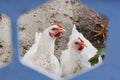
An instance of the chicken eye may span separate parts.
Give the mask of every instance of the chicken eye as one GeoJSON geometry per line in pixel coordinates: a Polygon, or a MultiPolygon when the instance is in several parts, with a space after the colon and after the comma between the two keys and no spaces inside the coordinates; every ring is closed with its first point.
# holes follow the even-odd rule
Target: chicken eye
{"type": "Polygon", "coordinates": [[[80,43],[78,42],[73,43],[77,45],[80,43]]]}

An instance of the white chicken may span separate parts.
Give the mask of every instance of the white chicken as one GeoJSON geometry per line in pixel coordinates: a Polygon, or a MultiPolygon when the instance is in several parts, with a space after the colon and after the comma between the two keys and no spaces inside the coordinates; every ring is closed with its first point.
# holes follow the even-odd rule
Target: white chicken
{"type": "Polygon", "coordinates": [[[49,73],[49,75],[54,76],[60,77],[62,72],[60,64],[57,58],[54,54],[54,48],[55,44],[54,43],[56,39],[57,38],[59,37],[61,33],[65,31],[59,24],[55,23],[56,24],[52,26],[47,28],[47,30],[46,28],[42,34],[40,32],[39,34],[37,33],[36,32],[35,43],[25,55],[23,58],[23,63],[36,70],[45,73],[43,74],[49,73]]]}
{"type": "Polygon", "coordinates": [[[81,34],[83,33],[79,33],[76,29],[75,25],[74,24],[72,31],[72,33],[69,38],[70,38],[69,42],[68,43],[68,49],[63,51],[62,50],[62,55],[60,56],[60,60],[63,74],[61,75],[66,76],[68,76],[74,73],[77,68],[80,68],[82,72],[85,71],[86,71],[92,68],[91,64],[88,62],[89,59],[95,55],[98,50],[81,34]]]}

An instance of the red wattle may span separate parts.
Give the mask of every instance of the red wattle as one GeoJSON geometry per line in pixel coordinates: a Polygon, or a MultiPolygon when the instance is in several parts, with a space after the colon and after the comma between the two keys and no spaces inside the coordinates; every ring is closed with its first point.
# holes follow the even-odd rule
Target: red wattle
{"type": "Polygon", "coordinates": [[[56,36],[54,37],[59,37],[60,35],[60,33],[58,33],[54,35],[56,36]]]}
{"type": "Polygon", "coordinates": [[[83,50],[83,47],[79,47],[78,49],[79,51],[83,50]]]}

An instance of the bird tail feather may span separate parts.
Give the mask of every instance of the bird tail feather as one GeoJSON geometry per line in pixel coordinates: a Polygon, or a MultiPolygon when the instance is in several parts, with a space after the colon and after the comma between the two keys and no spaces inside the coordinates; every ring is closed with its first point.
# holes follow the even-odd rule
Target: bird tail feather
{"type": "Polygon", "coordinates": [[[69,38],[71,39],[71,38],[75,36],[76,32],[76,27],[74,23],[72,30],[72,33],[69,38]]]}

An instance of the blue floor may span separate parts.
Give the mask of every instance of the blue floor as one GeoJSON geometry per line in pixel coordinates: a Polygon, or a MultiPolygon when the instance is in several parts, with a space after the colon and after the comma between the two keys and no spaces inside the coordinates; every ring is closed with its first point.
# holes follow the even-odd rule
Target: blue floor
{"type": "MultiPolygon", "coordinates": [[[[118,0],[119,1],[111,0],[80,0],[89,7],[94,9],[102,14],[107,16],[109,20],[109,29],[108,36],[106,53],[106,57],[103,65],[100,66],[100,67],[90,71],[87,73],[80,75],[77,76],[72,79],[73,80],[120,80],[120,61],[119,63],[120,57],[120,46],[119,48],[120,42],[120,36],[119,38],[120,32],[120,26],[119,28],[120,22],[120,1],[118,0]]],[[[19,52],[18,35],[18,26],[16,22],[19,16],[20,15],[24,12],[29,10],[32,8],[36,7],[36,6],[41,4],[47,1],[45,0],[0,0],[0,13],[3,13],[7,15],[11,18],[12,22],[12,42],[13,54],[14,52],[12,61],[8,64],[9,65],[1,69],[0,70],[0,80],[50,80],[50,78],[49,78],[26,67],[20,64],[18,56],[19,52]]]]}

